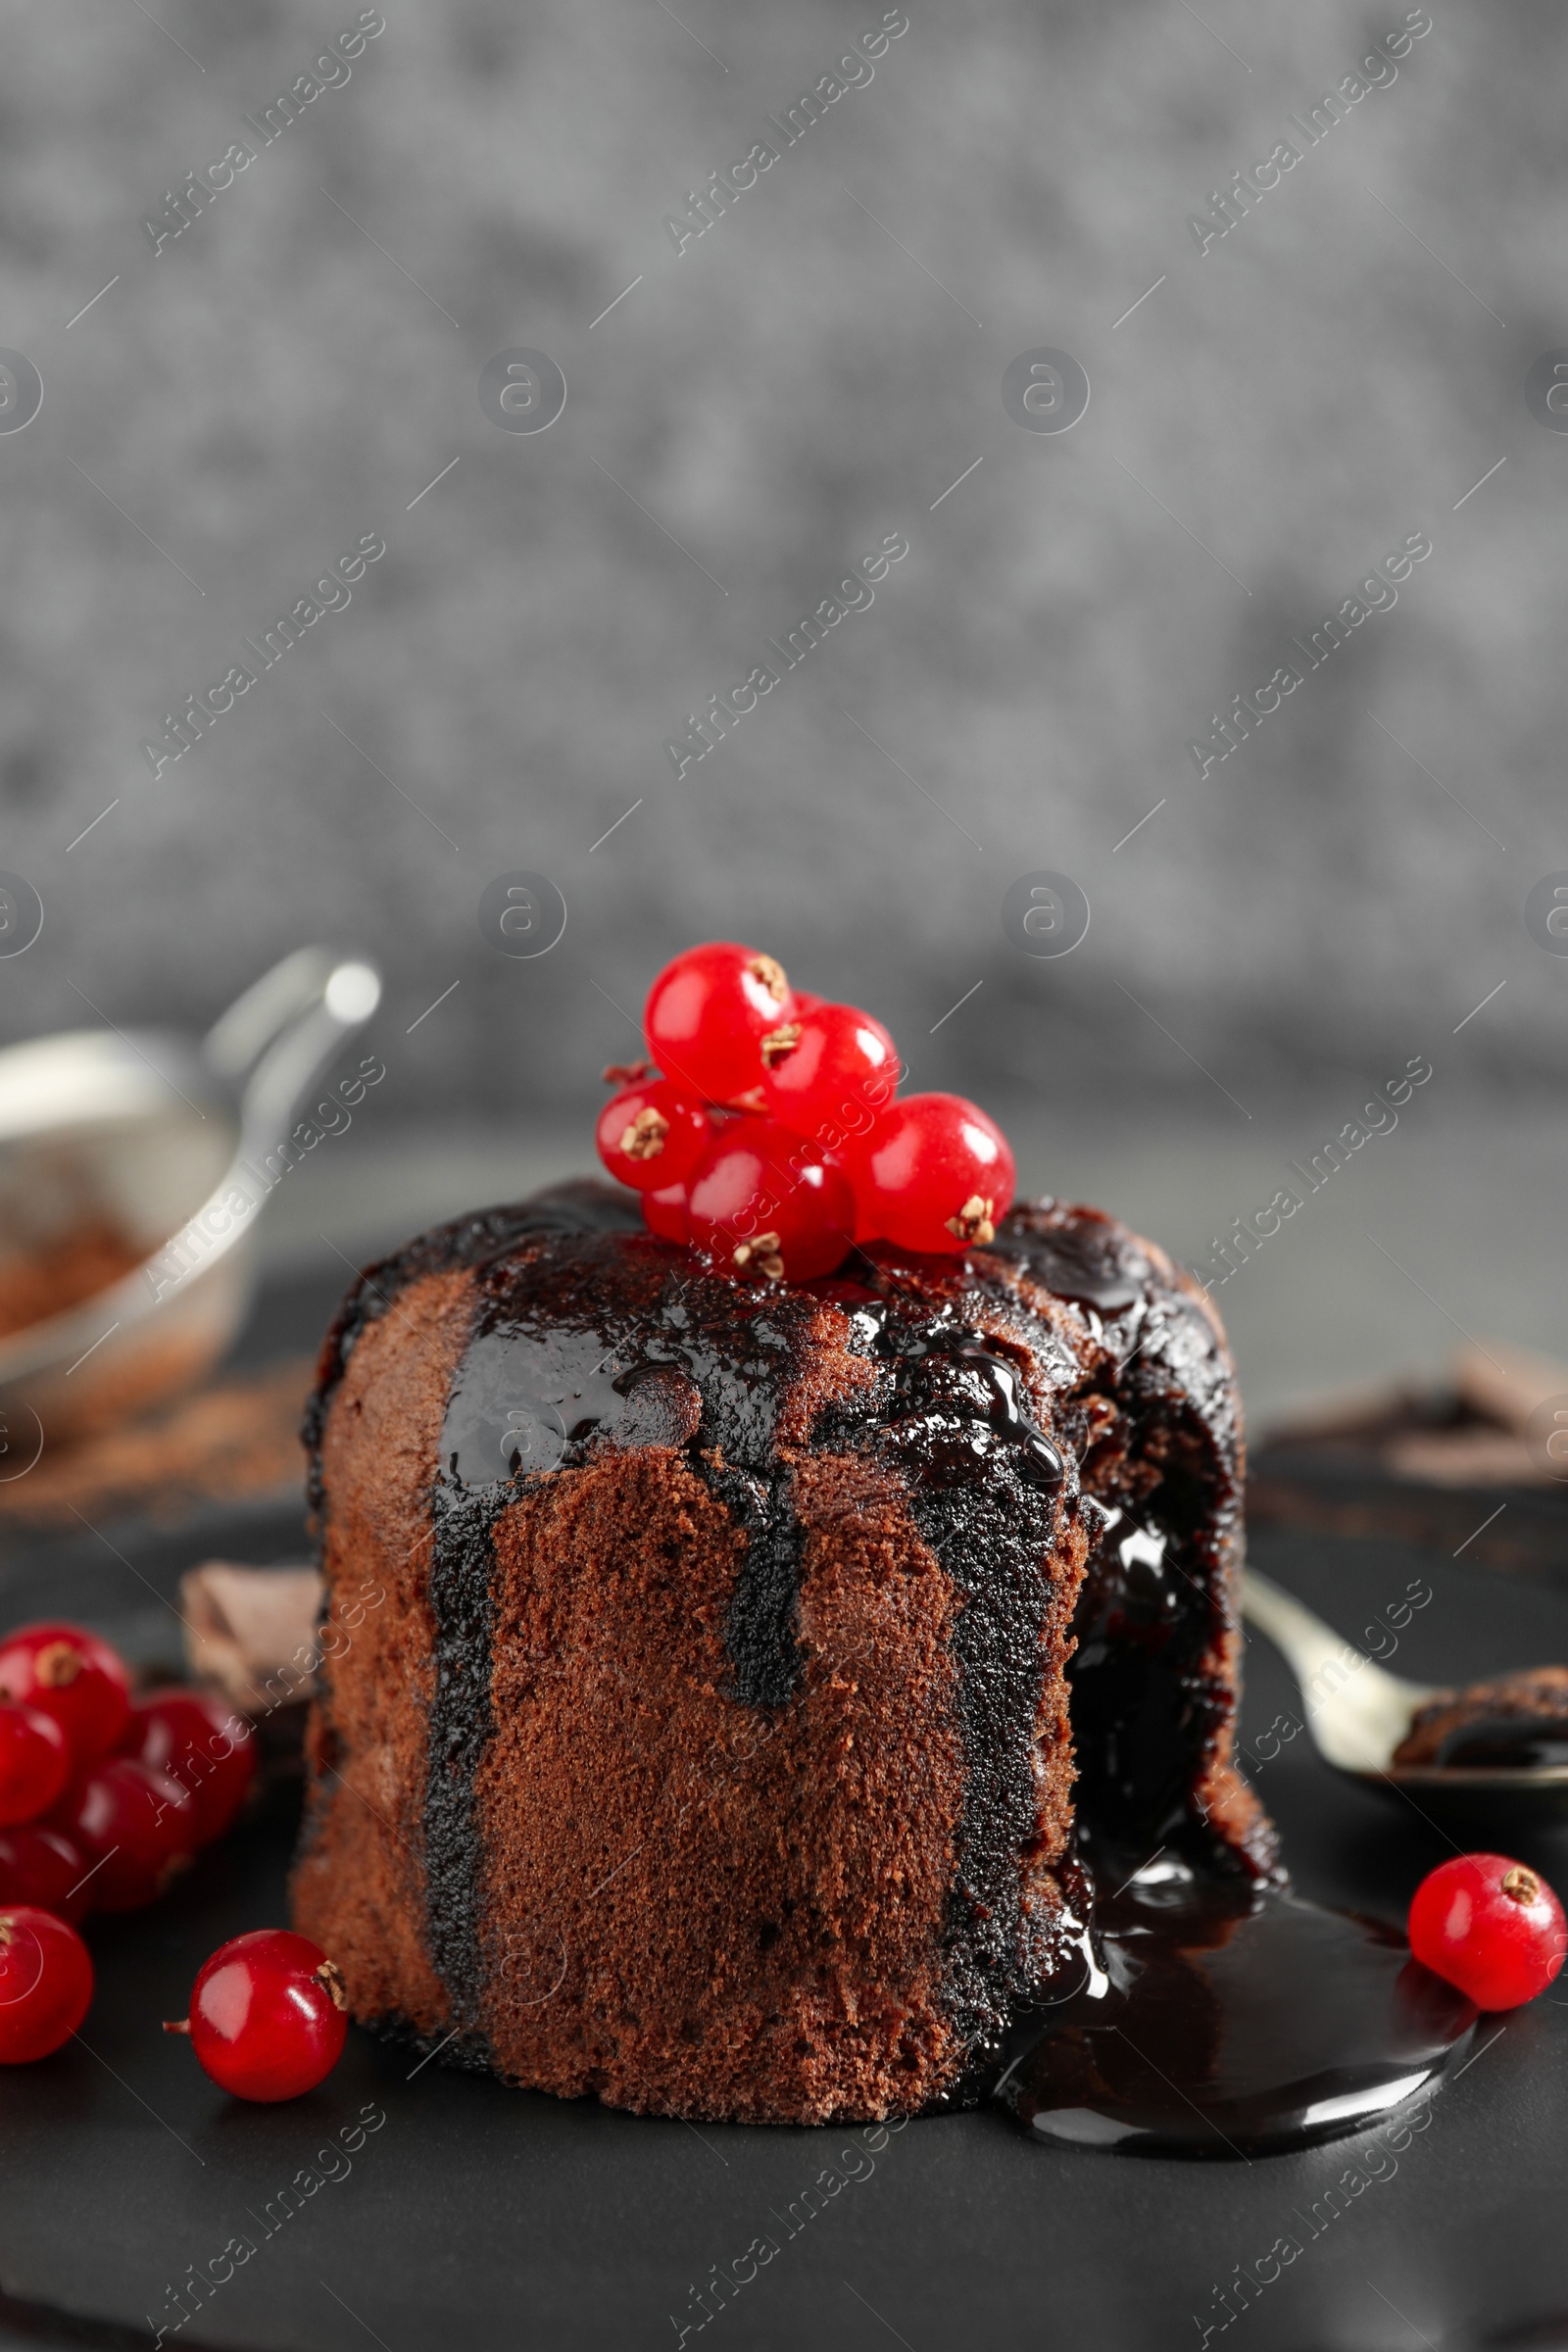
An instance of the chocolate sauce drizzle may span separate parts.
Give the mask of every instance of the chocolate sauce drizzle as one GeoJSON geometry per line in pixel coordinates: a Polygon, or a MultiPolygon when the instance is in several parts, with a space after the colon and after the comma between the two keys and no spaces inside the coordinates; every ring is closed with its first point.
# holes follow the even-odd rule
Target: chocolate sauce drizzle
{"type": "Polygon", "coordinates": [[[947,2000],[972,2062],[999,2045],[1008,2018],[1031,1983],[1061,1963],[1061,1922],[1026,1920],[1019,1900],[1018,1862],[1038,1819],[1031,1754],[1039,1678],[1039,1641],[1053,1602],[1047,1562],[1079,1501],[1076,1469],[1035,1424],[1020,1364],[972,1327],[978,1301],[956,1282],[948,1298],[912,1296],[897,1260],[867,1263],[864,1288],[838,1287],[851,1312],[856,1348],[879,1366],[875,1391],[821,1417],[817,1441],[831,1451],[865,1451],[897,1472],[921,1536],[965,1597],[953,1637],[967,1767],[957,1873],[947,1923],[947,2000]]]}
{"type": "Polygon", "coordinates": [[[479,1267],[479,1309],[449,1403],[442,1445],[441,1480],[483,1499],[490,1527],[530,1477],[580,1466],[604,1446],[674,1445],[749,1537],[727,1630],[736,1699],[754,1705],[784,1703],[799,1688],[801,1660],[794,1626],[802,1537],[789,1496],[790,1465],[777,1457],[776,1413],[796,1371],[818,1301],[800,1290],[756,1294],[753,1313],[734,1315],[735,1285],[699,1272],[686,1253],[649,1236],[638,1221],[627,1227],[540,1240],[523,1252],[505,1251],[479,1267]]]}
{"type": "Polygon", "coordinates": [[[425,1825],[432,1955],[460,2020],[478,2020],[487,1973],[474,1889],[482,1874],[473,1782],[490,1731],[489,1710],[473,1706],[474,1680],[489,1690],[493,1632],[494,1534],[500,1515],[541,1479],[581,1467],[604,1451],[653,1443],[674,1446],[750,1537],[727,1626],[735,1700],[752,1705],[781,1704],[799,1688],[800,1656],[794,1626],[802,1535],[789,1500],[789,1468],[775,1453],[775,1419],[817,1302],[802,1293],[767,1293],[748,1317],[735,1317],[733,1286],[700,1274],[686,1253],[646,1234],[634,1200],[586,1185],[554,1197],[549,1229],[533,1228],[476,1262],[477,1315],[448,1402],[436,1487],[431,1600],[437,1628],[437,1690],[432,1713],[425,1825]]]}
{"type": "Polygon", "coordinates": [[[481,1852],[473,1800],[475,1776],[495,1726],[489,1689],[494,1623],[492,1519],[483,1504],[450,1491],[439,1481],[433,1497],[434,1529],[427,1594],[434,1627],[434,1696],[430,1711],[423,1816],[427,1943],[432,1964],[446,1988],[468,2064],[488,2066],[491,2056],[481,2018],[481,1852]]]}

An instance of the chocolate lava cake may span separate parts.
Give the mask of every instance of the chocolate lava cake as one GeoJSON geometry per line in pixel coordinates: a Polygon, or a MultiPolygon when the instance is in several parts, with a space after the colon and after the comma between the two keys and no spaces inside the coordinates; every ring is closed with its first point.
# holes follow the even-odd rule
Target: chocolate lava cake
{"type": "Polygon", "coordinates": [[[1208,1298],[1158,1250],[1096,1210],[1042,1200],[1013,1208],[987,1245],[939,1259],[873,1243],[833,1278],[788,1286],[728,1278],[645,1229],[634,1194],[584,1181],[441,1227],[360,1278],[326,1342],[308,1429],[329,1617],[357,1629],[332,1642],[308,1743],[309,1806],[294,1885],[295,1923],[343,1969],[357,2019],[514,2083],[684,2118],[791,2123],[884,2119],[971,2097],[1014,2016],[1080,1974],[1097,1871],[1110,1889],[1158,1850],[1244,1882],[1272,1872],[1274,1834],[1233,1764],[1243,1442],[1234,1374],[1208,1298]]]}

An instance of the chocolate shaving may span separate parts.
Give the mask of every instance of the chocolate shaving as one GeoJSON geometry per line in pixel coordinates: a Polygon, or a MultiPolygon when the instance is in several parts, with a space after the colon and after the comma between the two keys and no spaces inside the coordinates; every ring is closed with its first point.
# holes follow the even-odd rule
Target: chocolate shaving
{"type": "Polygon", "coordinates": [[[187,1572],[181,1579],[181,1609],[185,1624],[185,1663],[194,1678],[217,1683],[232,1705],[251,1716],[265,1715],[285,1701],[310,1697],[315,1686],[314,1669],[303,1662],[316,1656],[316,1632],[322,1594],[321,1579],[314,1567],[294,1566],[259,1568],[214,1558],[187,1572]]]}

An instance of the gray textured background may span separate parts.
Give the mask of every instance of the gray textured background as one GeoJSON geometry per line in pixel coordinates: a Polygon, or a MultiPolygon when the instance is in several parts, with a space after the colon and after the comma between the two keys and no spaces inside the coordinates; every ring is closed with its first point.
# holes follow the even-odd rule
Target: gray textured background
{"type": "Polygon", "coordinates": [[[1487,1124],[1556,1102],[1568,964],[1532,945],[1520,919],[1529,884],[1568,859],[1562,812],[1561,510],[1568,444],[1527,412],[1525,371],[1568,333],[1560,116],[1568,30],[1547,6],[1434,4],[1434,29],[1235,229],[1200,258],[1184,219],[1404,18],[1402,6],[922,6],[875,68],[711,229],[677,257],[661,220],[879,20],[879,7],[736,5],[388,0],[386,33],[156,259],[140,220],[190,166],[213,159],[357,12],[275,0],[118,8],[61,0],[15,26],[0,108],[0,337],[43,371],[43,413],[0,447],[8,556],[0,590],[0,859],[43,894],[45,936],[0,971],[0,1036],[108,1017],[203,1021],[281,948],[321,935],[369,949],[386,968],[384,1124],[576,1119],[657,963],[695,936],[733,935],[777,952],[804,982],[882,1011],[923,1084],[959,1085],[1030,1124],[1033,1182],[1054,1181],[1049,1143],[1086,1118],[1254,1144],[1280,1118],[1295,1151],[1416,1051],[1487,1124]],[[661,742],[890,530],[907,534],[910,557],[725,743],[677,782],[661,742]],[[1186,739],[1413,530],[1434,555],[1237,756],[1200,781],[1186,739]],[[365,531],[389,553],[191,754],[153,781],[136,746],[365,531]],[[538,962],[507,960],[480,942],[474,910],[491,876],[520,866],[551,875],[571,908],[565,938],[538,962]],[[1095,907],[1088,941],[1060,964],[1020,956],[999,926],[1007,883],[1041,865],[1069,871],[1095,907]],[[1021,431],[1000,402],[1006,362],[1042,343],[1071,350],[1093,381],[1088,415],[1062,437],[1021,431]],[[547,351],[570,385],[564,415],[539,436],[498,431],[476,398],[484,361],[515,344],[547,351]]]}

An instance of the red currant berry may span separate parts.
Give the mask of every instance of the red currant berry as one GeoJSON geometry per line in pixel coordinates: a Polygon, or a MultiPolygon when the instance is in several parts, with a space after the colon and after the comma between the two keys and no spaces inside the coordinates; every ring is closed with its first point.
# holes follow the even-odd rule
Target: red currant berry
{"type": "Polygon", "coordinates": [[[889,1032],[871,1016],[847,1005],[822,1004],[804,1013],[796,1006],[788,1019],[763,1036],[761,1048],[766,1074],[762,1083],[769,1110],[780,1122],[815,1137],[826,1149],[839,1149],[891,1105],[900,1068],[897,1052],[889,1032]]]}
{"type": "Polygon", "coordinates": [[[90,1908],[92,1893],[88,1864],[73,1841],[53,1828],[27,1824],[0,1834],[0,1906],[29,1905],[45,1910],[75,1924],[90,1908]]]}
{"type": "Polygon", "coordinates": [[[54,1804],[65,1788],[72,1766],[67,1739],[57,1720],[37,1707],[0,1702],[0,1826],[8,1827],[31,1821],[54,1804]]]}
{"type": "Polygon", "coordinates": [[[129,1709],[129,1682],[123,1663],[109,1645],[84,1629],[67,1624],[41,1624],[19,1629],[0,1642],[0,1697],[33,1706],[54,1717],[67,1737],[74,1770],[82,1771],[113,1750],[129,1709]]]}
{"type": "Polygon", "coordinates": [[[140,1908],[154,1900],[193,1856],[197,1843],[194,1800],[174,1780],[130,1757],[117,1757],[97,1768],[68,1793],[52,1821],[84,1853],[91,1876],[87,1884],[92,1907],[113,1913],[140,1908]]]}
{"type": "Polygon", "coordinates": [[[176,1782],[193,1799],[195,1843],[211,1844],[226,1831],[246,1797],[256,1771],[256,1740],[249,1724],[222,1699],[203,1691],[176,1688],[154,1692],[134,1706],[121,1743],[122,1752],[176,1782]]]}
{"type": "Polygon", "coordinates": [[[999,1127],[977,1106],[957,1096],[928,1093],[895,1102],[852,1159],[861,1228],[907,1250],[954,1254],[991,1241],[1013,1197],[1015,1177],[1012,1153],[999,1127]]]}
{"type": "Polygon", "coordinates": [[[653,983],[645,1006],[645,1033],[649,1049],[660,1067],[687,1094],[711,1102],[727,1102],[758,1085],[762,1078],[761,1038],[788,1016],[791,1001],[786,972],[772,957],[738,944],[717,942],[693,948],[665,966],[653,983]]]}
{"type": "Polygon", "coordinates": [[[657,1191],[644,1192],[641,1197],[642,1216],[649,1229],[663,1239],[683,1246],[689,1242],[687,1218],[688,1188],[685,1181],[657,1191]]]}
{"type": "Polygon", "coordinates": [[[803,1282],[835,1271],[850,1248],[855,1214],[854,1194],[839,1165],[801,1136],[771,1120],[742,1118],[717,1139],[691,1183],[687,1214],[691,1241],[714,1269],[751,1280],[803,1282]]]}
{"type": "Polygon", "coordinates": [[[16,1830],[0,1830],[0,1904],[32,1903],[39,1910],[50,1910],[61,1919],[71,1919],[72,1928],[92,1909],[92,1882],[87,1881],[87,1861],[63,1830],[46,1830],[32,1820],[16,1830]]]}
{"type": "Polygon", "coordinates": [[[347,1994],[340,1972],[314,1943],[285,1930],[257,1930],[226,1942],[205,1963],[196,1982],[188,2019],[165,2026],[168,2032],[188,2033],[199,2063],[214,2082],[236,2096],[260,2102],[283,2101],[316,2087],[331,2071],[343,2051],[347,2027],[347,1994]]]}
{"type": "Polygon", "coordinates": [[[1420,1884],[1410,1905],[1407,1934],[1413,1957],[1463,1991],[1483,2010],[1508,2010],[1536,1997],[1558,1976],[1568,1947],[1563,1910],[1553,1891],[1535,1871],[1504,1856],[1482,1852],[1461,1855],[1439,1866],[1420,1884]]]}
{"type": "Polygon", "coordinates": [[[51,1912],[19,1904],[0,1911],[0,2064],[27,2064],[55,2052],[77,2029],[88,2011],[93,1991],[93,1971],[88,1951],[74,1928],[51,1912]]]}
{"type": "Polygon", "coordinates": [[[611,1099],[600,1115],[595,1136],[600,1156],[612,1178],[643,1193],[685,1183],[707,1149],[711,1137],[710,1123],[703,1106],[691,1101],[666,1079],[630,1086],[611,1099]]]}

